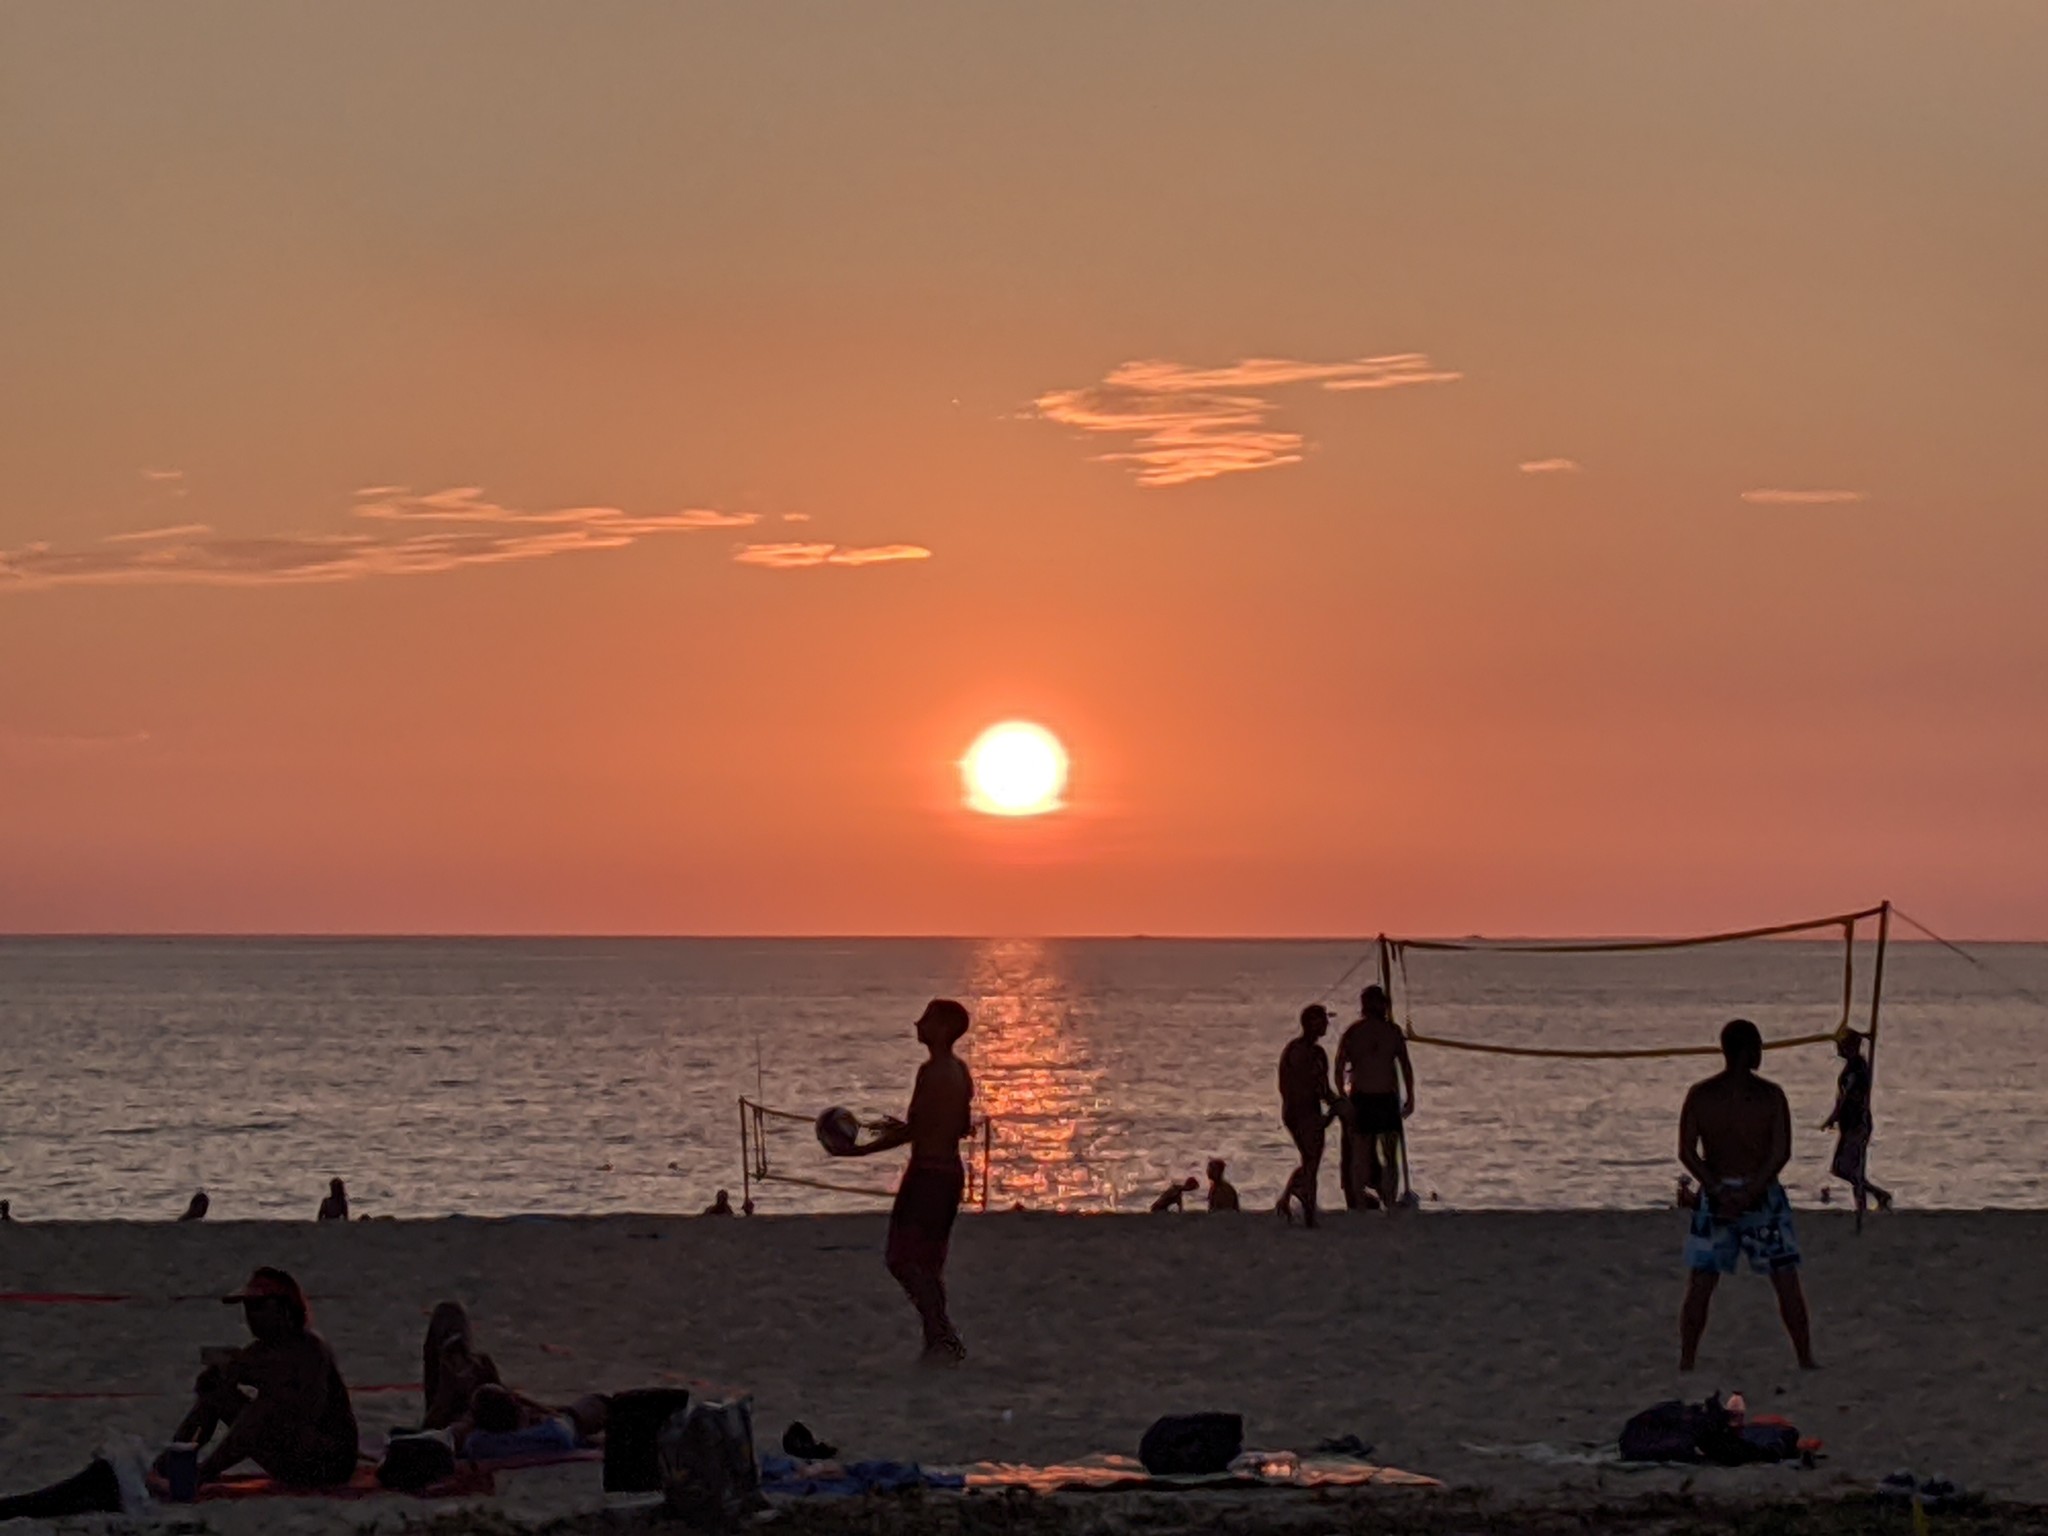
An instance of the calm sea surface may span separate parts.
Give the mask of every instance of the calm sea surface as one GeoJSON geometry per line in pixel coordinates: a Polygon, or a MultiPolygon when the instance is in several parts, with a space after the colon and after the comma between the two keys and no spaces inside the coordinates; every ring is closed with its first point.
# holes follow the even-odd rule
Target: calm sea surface
{"type": "MultiPolygon", "coordinates": [[[[1140,1208],[1164,1182],[1223,1155],[1250,1205],[1271,1202],[1292,1161],[1273,1095],[1274,1063],[1302,1003],[1320,998],[1365,951],[1354,944],[1143,941],[254,941],[0,940],[0,1190],[20,1217],[170,1217],[203,1185],[216,1219],[311,1214],[330,1175],[345,1176],[359,1213],[401,1215],[697,1210],[722,1186],[741,1193],[740,1095],[809,1114],[829,1104],[898,1112],[920,1055],[909,1026],[927,996],[958,995],[976,1017],[966,1048],[993,1131],[992,1203],[1073,1209],[1140,1208]]],[[[1893,944],[1886,978],[1872,1174],[1913,1206],[2048,1206],[2048,1012],[2001,981],[1930,945],[1893,944]]],[[[1415,1187],[1460,1208],[1632,1207],[1669,1201],[1677,1103],[1706,1060],[1572,1062],[1482,1056],[1417,1045],[1419,1109],[1410,1131],[1415,1187]]],[[[1622,1046],[1708,1042],[1729,1015],[1745,1012],[1775,1036],[1831,1028],[1841,1014],[1841,946],[1776,942],[1630,957],[1416,955],[1409,968],[1413,1019],[1422,1031],[1528,1044],[1622,1046]]],[[[1831,1140],[1816,1129],[1831,1104],[1836,1060],[1824,1046],[1774,1053],[1767,1068],[1790,1092],[1797,1130],[1788,1184],[1801,1204],[1818,1200],[1831,1140]]],[[[887,1184],[895,1159],[848,1165],[825,1160],[806,1124],[772,1121],[767,1155],[773,1172],[887,1184]]],[[[2048,995],[2048,946],[1984,946],[1981,956],[2036,995],[2048,995]]],[[[863,1199],[777,1182],[755,1188],[765,1211],[859,1207],[863,1199]]],[[[1859,953],[1858,1018],[1867,1007],[1868,953],[1859,953]]],[[[1354,1003],[1361,971],[1331,1001],[1354,1003]]]]}

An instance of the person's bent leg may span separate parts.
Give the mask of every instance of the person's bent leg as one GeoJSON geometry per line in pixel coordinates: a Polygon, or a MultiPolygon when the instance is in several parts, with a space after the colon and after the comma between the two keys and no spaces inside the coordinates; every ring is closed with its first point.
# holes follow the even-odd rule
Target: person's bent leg
{"type": "Polygon", "coordinates": [[[1682,1372],[1695,1369],[1698,1348],[1708,1318],[1711,1300],[1719,1278],[1714,1270],[1690,1270],[1681,1311],[1681,1354],[1679,1367],[1682,1372]]]}
{"type": "Polygon", "coordinates": [[[1774,1271],[1770,1277],[1777,1297],[1780,1315],[1801,1367],[1813,1370],[1817,1365],[1811,1348],[1809,1312],[1797,1268],[1786,1268],[1774,1271]]]}
{"type": "Polygon", "coordinates": [[[120,1512],[122,1504],[118,1479],[111,1464],[102,1458],[95,1458],[84,1470],[59,1482],[29,1493],[0,1499],[0,1521],[22,1518],[51,1519],[93,1512],[120,1512]]]}

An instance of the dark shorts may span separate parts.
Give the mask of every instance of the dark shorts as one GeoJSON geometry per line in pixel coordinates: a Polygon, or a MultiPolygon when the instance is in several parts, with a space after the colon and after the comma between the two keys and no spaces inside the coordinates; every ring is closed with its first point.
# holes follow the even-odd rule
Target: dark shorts
{"type": "Polygon", "coordinates": [[[909,1267],[936,1271],[942,1269],[947,1259],[951,1234],[964,1191],[965,1173],[961,1163],[922,1163],[914,1161],[906,1168],[892,1207],[885,1255],[889,1268],[909,1267]]]}
{"type": "Polygon", "coordinates": [[[1354,1134],[1365,1136],[1399,1136],[1402,1131],[1401,1099],[1399,1093],[1369,1093],[1353,1092],[1350,1096],[1352,1115],[1351,1128],[1354,1134]]]}

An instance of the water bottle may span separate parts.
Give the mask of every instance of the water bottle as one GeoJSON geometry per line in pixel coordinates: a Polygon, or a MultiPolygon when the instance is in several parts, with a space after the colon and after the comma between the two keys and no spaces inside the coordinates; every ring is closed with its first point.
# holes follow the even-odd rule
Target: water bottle
{"type": "Polygon", "coordinates": [[[164,1459],[163,1473],[167,1486],[167,1496],[170,1502],[187,1503],[195,1501],[197,1489],[197,1445],[189,1442],[174,1442],[167,1449],[164,1459]]]}

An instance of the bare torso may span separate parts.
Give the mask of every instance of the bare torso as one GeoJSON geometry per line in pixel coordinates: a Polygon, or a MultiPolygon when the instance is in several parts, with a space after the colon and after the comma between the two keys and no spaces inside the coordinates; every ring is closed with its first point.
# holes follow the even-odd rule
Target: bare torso
{"type": "Polygon", "coordinates": [[[1320,1116],[1329,1096],[1329,1064],[1327,1055],[1320,1044],[1304,1037],[1297,1037],[1284,1048],[1280,1061],[1278,1079],[1284,1121],[1292,1122],[1320,1116]]]}
{"type": "Polygon", "coordinates": [[[1395,1094],[1404,1090],[1399,1071],[1406,1056],[1404,1039],[1398,1026],[1391,1020],[1360,1019],[1347,1028],[1339,1044],[1338,1069],[1340,1084],[1348,1080],[1348,1092],[1368,1094],[1395,1094]]]}
{"type": "Polygon", "coordinates": [[[957,1161],[959,1142],[971,1132],[973,1083],[965,1063],[950,1055],[927,1061],[918,1069],[908,1115],[909,1139],[913,1160],[957,1161]]]}
{"type": "Polygon", "coordinates": [[[1681,1149],[1692,1148],[1696,1164],[1688,1163],[1707,1189],[1739,1181],[1745,1190],[1757,1196],[1789,1159],[1790,1125],[1789,1103],[1778,1085],[1750,1073],[1720,1073],[1696,1085],[1687,1095],[1681,1121],[1681,1149]]]}

